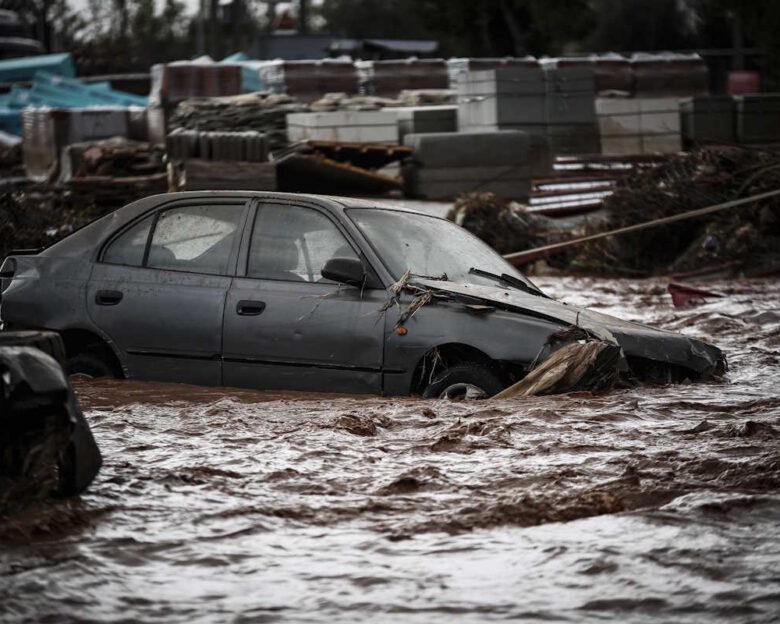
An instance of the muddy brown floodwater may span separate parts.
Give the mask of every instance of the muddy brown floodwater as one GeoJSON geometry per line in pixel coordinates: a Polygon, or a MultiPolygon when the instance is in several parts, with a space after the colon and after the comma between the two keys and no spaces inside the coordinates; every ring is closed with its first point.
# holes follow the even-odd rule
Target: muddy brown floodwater
{"type": "Polygon", "coordinates": [[[731,369],[724,383],[637,388],[595,397],[585,394],[496,402],[451,403],[419,400],[266,393],[135,382],[94,382],[77,385],[78,394],[106,460],[100,476],[81,500],[44,505],[0,527],[0,617],[10,621],[292,622],[323,621],[483,622],[489,620],[723,622],[771,622],[780,616],[780,281],[715,283],[728,297],[686,310],[673,309],[663,281],[538,280],[546,291],[567,301],[706,339],[725,349],[731,369]]]}

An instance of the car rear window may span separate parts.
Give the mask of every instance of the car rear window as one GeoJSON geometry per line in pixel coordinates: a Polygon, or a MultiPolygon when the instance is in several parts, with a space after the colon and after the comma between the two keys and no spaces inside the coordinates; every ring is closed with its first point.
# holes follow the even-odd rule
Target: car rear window
{"type": "Polygon", "coordinates": [[[178,270],[216,274],[226,274],[232,248],[244,209],[243,205],[202,205],[174,208],[164,211],[160,214],[154,229],[146,265],[151,268],[178,270]]]}

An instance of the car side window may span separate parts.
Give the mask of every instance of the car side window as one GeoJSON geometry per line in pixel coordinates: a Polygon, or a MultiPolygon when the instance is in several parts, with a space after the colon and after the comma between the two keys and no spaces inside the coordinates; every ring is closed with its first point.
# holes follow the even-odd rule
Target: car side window
{"type": "Polygon", "coordinates": [[[321,270],[327,261],[337,257],[358,259],[358,256],[334,223],[324,215],[314,209],[283,205],[262,205],[258,208],[252,233],[247,270],[247,276],[256,278],[303,282],[331,282],[322,277],[321,270]]]}
{"type": "Polygon", "coordinates": [[[237,204],[225,204],[223,205],[201,205],[171,208],[160,213],[153,233],[146,266],[153,268],[213,274],[227,274],[230,255],[245,206],[237,204]]]}
{"type": "Polygon", "coordinates": [[[110,243],[103,254],[102,261],[106,263],[138,267],[142,266],[147,242],[151,227],[153,215],[142,220],[128,229],[110,243]]]}

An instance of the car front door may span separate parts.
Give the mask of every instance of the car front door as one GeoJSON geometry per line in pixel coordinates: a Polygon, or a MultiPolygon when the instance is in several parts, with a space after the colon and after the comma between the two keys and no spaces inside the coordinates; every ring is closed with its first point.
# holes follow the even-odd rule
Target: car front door
{"type": "Polygon", "coordinates": [[[225,385],[266,389],[281,389],[354,393],[377,393],[381,391],[383,347],[385,291],[337,284],[321,277],[321,268],[332,257],[359,257],[358,249],[330,215],[314,207],[281,203],[277,201],[258,203],[251,228],[247,229],[243,257],[226,300],[223,357],[223,372],[225,385]]]}
{"type": "Polygon", "coordinates": [[[247,201],[191,201],[165,207],[129,226],[111,240],[94,266],[88,287],[87,304],[91,318],[122,352],[122,358],[132,378],[214,385],[222,384],[221,350],[224,303],[235,268],[238,249],[248,210],[247,201]]]}

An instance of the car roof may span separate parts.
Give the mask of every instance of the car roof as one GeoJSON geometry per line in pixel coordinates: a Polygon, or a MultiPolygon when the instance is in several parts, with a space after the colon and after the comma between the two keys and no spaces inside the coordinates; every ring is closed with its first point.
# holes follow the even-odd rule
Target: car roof
{"type": "Polygon", "coordinates": [[[393,210],[419,214],[427,214],[420,211],[414,210],[402,205],[393,203],[392,200],[381,200],[365,197],[349,197],[302,193],[296,193],[269,191],[228,190],[203,190],[199,191],[183,191],[160,194],[155,197],[169,201],[180,199],[202,199],[210,197],[238,197],[272,199],[276,198],[291,200],[295,199],[315,202],[322,204],[335,203],[347,208],[364,208],[393,210]]]}
{"type": "Polygon", "coordinates": [[[83,245],[94,246],[107,235],[149,211],[169,203],[185,200],[207,200],[211,198],[232,198],[243,200],[254,198],[270,200],[302,201],[317,205],[331,211],[338,211],[345,208],[360,208],[401,211],[414,214],[426,214],[397,205],[368,198],[350,198],[324,195],[262,191],[236,190],[200,190],[198,191],[184,191],[158,194],[145,197],[130,203],[96,220],[44,250],[41,254],[65,253],[78,249],[83,245]]]}

